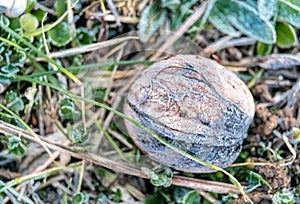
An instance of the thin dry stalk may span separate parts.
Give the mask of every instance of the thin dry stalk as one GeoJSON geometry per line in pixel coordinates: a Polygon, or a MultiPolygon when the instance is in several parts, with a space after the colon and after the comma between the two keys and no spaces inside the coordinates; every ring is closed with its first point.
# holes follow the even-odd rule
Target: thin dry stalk
{"type": "Polygon", "coordinates": [[[183,36],[186,31],[202,16],[206,9],[209,4],[209,1],[205,1],[207,2],[203,2],[201,6],[196,10],[194,14],[185,21],[183,25],[179,27],[175,33],[171,36],[167,40],[160,48],[160,50],[150,57],[150,60],[153,61],[157,60],[163,53],[165,51],[176,42],[179,38],[183,36]]]}
{"type": "MultiPolygon", "coordinates": [[[[42,137],[38,140],[27,131],[0,120],[0,133],[11,135],[17,134],[23,137],[28,140],[35,142],[39,142],[40,139],[43,144],[49,148],[54,150],[59,151],[64,154],[68,154],[76,158],[83,159],[90,162],[104,167],[116,172],[122,173],[147,179],[146,175],[142,173],[142,171],[128,164],[123,163],[114,161],[91,153],[85,152],[77,152],[70,147],[57,143],[51,141],[42,137]]],[[[172,180],[172,184],[180,186],[183,186],[199,190],[212,192],[224,194],[230,193],[234,193],[239,194],[239,190],[233,185],[219,182],[191,178],[180,176],[175,175],[172,180]]]]}
{"type": "Polygon", "coordinates": [[[52,58],[61,58],[84,53],[94,51],[103,48],[118,44],[129,40],[136,40],[140,38],[136,36],[129,36],[127,37],[118,38],[114,39],[87,45],[82,46],[68,49],[56,52],[50,53],[48,56],[52,58]]]}

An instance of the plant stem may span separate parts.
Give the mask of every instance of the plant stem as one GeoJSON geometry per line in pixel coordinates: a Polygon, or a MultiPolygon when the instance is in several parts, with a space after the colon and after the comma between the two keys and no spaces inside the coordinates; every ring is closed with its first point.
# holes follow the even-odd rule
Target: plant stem
{"type": "Polygon", "coordinates": [[[16,185],[20,184],[29,180],[36,180],[50,176],[62,170],[67,170],[76,168],[80,168],[81,166],[77,164],[75,165],[70,165],[67,167],[64,166],[52,168],[39,173],[32,174],[14,179],[0,186],[0,193],[16,185]]]}
{"type": "Polygon", "coordinates": [[[102,103],[97,102],[93,100],[76,95],[71,93],[65,89],[61,87],[58,87],[52,84],[31,78],[24,76],[16,76],[13,78],[20,80],[29,81],[27,82],[35,83],[52,88],[73,99],[82,100],[86,102],[105,109],[112,112],[117,115],[127,120],[153,137],[169,148],[181,154],[186,157],[203,165],[211,168],[217,171],[220,171],[227,175],[230,179],[231,177],[231,182],[237,187],[243,196],[246,201],[252,202],[248,196],[246,194],[243,188],[236,178],[230,174],[230,173],[225,170],[221,168],[211,164],[208,162],[204,161],[197,157],[192,155],[177,147],[171,144],[156,134],[151,131],[151,130],[139,123],[128,116],[102,103]]]}
{"type": "Polygon", "coordinates": [[[15,38],[17,39],[22,43],[31,49],[36,53],[41,56],[47,61],[55,66],[62,72],[65,74],[75,82],[76,84],[81,85],[81,82],[77,79],[75,75],[74,75],[66,69],[60,65],[54,60],[50,58],[36,47],[14,31],[7,26],[2,23],[4,22],[0,22],[0,27],[5,31],[11,35],[15,38]]]}

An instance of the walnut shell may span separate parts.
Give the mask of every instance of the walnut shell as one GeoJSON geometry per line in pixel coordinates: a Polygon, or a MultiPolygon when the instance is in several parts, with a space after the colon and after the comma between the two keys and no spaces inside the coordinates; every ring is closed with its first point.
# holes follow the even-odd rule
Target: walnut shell
{"type": "MultiPolygon", "coordinates": [[[[155,63],[144,71],[131,87],[124,105],[124,113],[148,128],[167,141],[191,154],[222,168],[226,167],[235,161],[241,150],[241,144],[247,133],[249,126],[253,119],[255,110],[253,98],[250,92],[244,83],[233,73],[214,61],[203,57],[192,55],[178,55],[155,63]]],[[[147,155],[152,159],[160,163],[178,170],[189,172],[212,172],[213,170],[194,161],[178,153],[167,147],[151,136],[127,121],[125,121],[125,125],[128,132],[137,146],[147,155]]]]}

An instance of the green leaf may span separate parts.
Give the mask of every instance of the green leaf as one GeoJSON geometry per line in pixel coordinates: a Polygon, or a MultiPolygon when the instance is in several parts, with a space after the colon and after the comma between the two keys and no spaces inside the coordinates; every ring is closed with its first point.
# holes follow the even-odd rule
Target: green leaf
{"type": "Polygon", "coordinates": [[[239,36],[239,34],[233,26],[232,26],[227,17],[223,12],[223,9],[221,9],[219,4],[215,4],[215,5],[211,12],[209,17],[209,21],[219,30],[224,33],[230,36],[237,37],[239,36]]]}
{"type": "Polygon", "coordinates": [[[172,178],[173,174],[170,168],[164,168],[157,170],[151,170],[147,168],[142,167],[142,171],[148,176],[152,185],[157,186],[161,186],[168,187],[170,186],[172,182],[172,178]]]}
{"type": "Polygon", "coordinates": [[[298,195],[298,199],[300,199],[300,184],[298,184],[295,189],[296,194],[298,195]]]}
{"type": "Polygon", "coordinates": [[[36,2],[36,0],[27,0],[27,3],[26,8],[24,13],[30,13],[31,10],[35,8],[36,2]]]}
{"type": "Polygon", "coordinates": [[[107,202],[107,196],[105,194],[101,192],[99,195],[98,195],[96,204],[106,204],[107,202]]]}
{"type": "Polygon", "coordinates": [[[250,192],[254,190],[258,187],[261,186],[261,182],[268,186],[271,190],[272,188],[268,182],[259,174],[252,171],[251,172],[250,170],[249,175],[247,178],[248,183],[249,183],[246,190],[248,192],[250,192]]]}
{"type": "Polygon", "coordinates": [[[178,10],[178,8],[182,2],[179,0],[161,0],[161,5],[163,8],[167,8],[171,10],[173,12],[179,11],[178,10]]]}
{"type": "Polygon", "coordinates": [[[81,117],[81,113],[75,109],[75,106],[73,101],[67,98],[63,98],[60,104],[59,114],[62,119],[71,119],[76,120],[80,118],[81,117]]]}
{"type": "Polygon", "coordinates": [[[258,0],[257,3],[257,7],[259,14],[260,17],[265,20],[270,20],[273,16],[274,14],[277,1],[278,0],[258,0]]]}
{"type": "Polygon", "coordinates": [[[117,191],[112,194],[111,195],[110,199],[113,199],[114,203],[119,203],[120,202],[122,197],[122,193],[120,189],[118,188],[115,190],[117,191]]]}
{"type": "Polygon", "coordinates": [[[208,5],[202,18],[201,17],[201,21],[199,27],[201,28],[206,22],[214,7],[216,0],[210,0],[209,3],[209,5],[208,5]]]}
{"type": "Polygon", "coordinates": [[[290,47],[298,45],[298,41],[296,32],[292,26],[288,24],[281,22],[277,22],[276,27],[276,31],[277,35],[276,42],[279,47],[284,48],[290,48],[290,47]]]}
{"type": "Polygon", "coordinates": [[[280,0],[279,3],[278,19],[285,22],[289,23],[297,27],[298,28],[300,28],[300,5],[299,1],[290,1],[280,0]]]}
{"type": "Polygon", "coordinates": [[[57,17],[60,17],[66,12],[67,8],[67,4],[66,2],[68,1],[62,0],[57,0],[55,4],[55,9],[57,17]]]}
{"type": "Polygon", "coordinates": [[[68,23],[64,22],[59,23],[59,24],[49,31],[48,32],[50,38],[50,42],[54,45],[58,47],[61,47],[67,45],[70,41],[71,43],[72,37],[71,33],[68,23]]]}
{"type": "Polygon", "coordinates": [[[89,132],[87,129],[85,132],[84,127],[83,125],[80,125],[74,129],[69,125],[68,127],[69,131],[68,138],[73,144],[81,144],[85,142],[89,137],[89,132]]]}
{"type": "Polygon", "coordinates": [[[262,56],[269,55],[271,53],[273,45],[271,44],[267,44],[260,42],[258,42],[256,47],[256,51],[258,55],[262,56]]]}
{"type": "Polygon", "coordinates": [[[80,192],[76,194],[72,197],[72,204],[84,204],[89,203],[89,195],[85,193],[80,192]]]}
{"type": "Polygon", "coordinates": [[[76,29],[76,42],[80,45],[85,45],[90,44],[94,41],[96,41],[96,36],[98,32],[99,29],[98,28],[94,28],[90,30],[89,30],[85,27],[80,27],[76,29]]]}
{"type": "Polygon", "coordinates": [[[0,70],[4,73],[10,76],[14,76],[15,74],[19,72],[19,68],[15,66],[7,65],[5,65],[1,67],[0,70]]]}
{"type": "Polygon", "coordinates": [[[13,136],[11,137],[9,137],[8,142],[8,146],[9,152],[14,154],[18,156],[20,156],[27,152],[27,148],[22,142],[20,138],[13,136]]]}
{"type": "Polygon", "coordinates": [[[147,197],[145,201],[144,200],[144,204],[154,204],[161,203],[165,203],[167,202],[163,202],[166,200],[164,196],[160,193],[159,192],[158,190],[157,192],[155,192],[147,197]]]}
{"type": "Polygon", "coordinates": [[[27,14],[23,14],[20,18],[20,25],[22,29],[26,32],[31,32],[35,30],[39,25],[38,19],[33,15],[29,13],[25,13],[27,14]]]}
{"type": "Polygon", "coordinates": [[[0,23],[4,24],[5,26],[9,26],[10,25],[10,21],[9,18],[5,17],[7,16],[1,15],[0,16],[0,23]]]}
{"type": "Polygon", "coordinates": [[[188,16],[192,15],[194,11],[190,8],[198,1],[196,0],[182,0],[180,6],[173,11],[172,10],[171,17],[171,29],[174,30],[179,27],[188,16]]]}
{"type": "Polygon", "coordinates": [[[272,44],[276,42],[276,35],[275,30],[272,24],[271,23],[260,18],[258,14],[255,10],[255,9],[250,7],[249,5],[239,1],[231,0],[230,0],[228,5],[223,3],[225,2],[222,2],[222,6],[226,9],[224,9],[227,13],[229,19],[232,24],[242,32],[250,37],[257,39],[259,41],[263,42],[267,44],[272,44]]]}
{"type": "Polygon", "coordinates": [[[7,90],[5,97],[5,101],[7,108],[11,109],[14,112],[18,114],[18,113],[24,109],[24,103],[22,99],[17,93],[12,90],[8,91],[7,90]]]}
{"type": "Polygon", "coordinates": [[[201,203],[200,200],[200,196],[198,192],[194,190],[184,187],[175,187],[174,190],[174,194],[173,192],[174,199],[176,203],[189,204],[194,204],[201,203]]]}
{"type": "Polygon", "coordinates": [[[167,14],[166,10],[162,9],[160,5],[161,4],[155,3],[146,7],[143,11],[141,15],[140,21],[138,25],[138,32],[137,32],[142,42],[143,41],[147,41],[156,31],[163,23],[166,19],[166,14],[167,14]]]}
{"type": "Polygon", "coordinates": [[[289,192],[286,188],[281,191],[276,192],[273,196],[272,199],[272,203],[275,204],[294,204],[295,202],[294,194],[290,191],[289,192]]]}

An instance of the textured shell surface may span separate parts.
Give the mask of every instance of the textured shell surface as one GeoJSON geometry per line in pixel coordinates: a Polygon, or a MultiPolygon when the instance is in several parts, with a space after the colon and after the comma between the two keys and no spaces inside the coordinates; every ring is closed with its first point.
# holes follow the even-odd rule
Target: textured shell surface
{"type": "MultiPolygon", "coordinates": [[[[170,143],[201,159],[223,168],[234,162],[241,150],[241,145],[243,140],[247,134],[247,130],[253,119],[255,109],[252,95],[244,83],[233,73],[221,65],[212,60],[202,57],[194,55],[178,55],[155,63],[142,72],[141,76],[134,82],[130,89],[124,104],[124,113],[148,128],[161,137],[170,143]]],[[[157,140],[129,122],[125,121],[126,128],[129,134],[138,147],[147,155],[152,159],[160,163],[178,170],[189,172],[210,172],[214,170],[193,161],[163,145],[157,140]]]]}

